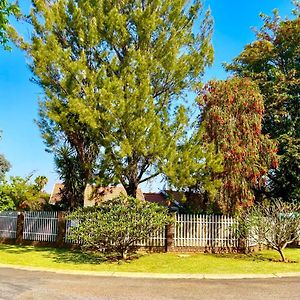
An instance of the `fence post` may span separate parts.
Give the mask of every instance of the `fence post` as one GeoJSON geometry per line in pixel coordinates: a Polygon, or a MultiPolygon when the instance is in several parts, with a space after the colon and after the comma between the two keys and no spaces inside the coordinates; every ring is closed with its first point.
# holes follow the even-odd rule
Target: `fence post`
{"type": "Polygon", "coordinates": [[[165,230],[165,251],[168,252],[173,248],[174,244],[174,234],[176,223],[176,214],[173,214],[173,217],[175,221],[174,223],[166,225],[165,230]]]}
{"type": "Polygon", "coordinates": [[[20,246],[23,242],[23,238],[24,224],[24,212],[18,212],[17,222],[16,235],[16,244],[20,244],[20,246]]]}
{"type": "Polygon", "coordinates": [[[58,231],[56,239],[56,243],[58,247],[63,247],[65,242],[66,224],[66,218],[65,213],[60,211],[59,213],[58,211],[58,231]]]}

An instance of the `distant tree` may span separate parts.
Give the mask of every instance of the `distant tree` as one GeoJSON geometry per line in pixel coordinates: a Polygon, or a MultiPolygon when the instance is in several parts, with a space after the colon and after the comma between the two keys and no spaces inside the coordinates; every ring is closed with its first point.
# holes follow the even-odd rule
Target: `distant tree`
{"type": "Polygon", "coordinates": [[[299,238],[300,230],[300,203],[287,203],[280,200],[277,200],[271,203],[261,203],[252,207],[243,213],[239,219],[240,229],[239,231],[241,236],[249,238],[256,243],[265,245],[277,251],[280,255],[282,262],[287,261],[283,252],[287,245],[292,243],[299,238]]]}
{"type": "Polygon", "coordinates": [[[47,203],[49,199],[49,195],[44,192],[44,188],[47,183],[47,178],[43,176],[39,176],[35,178],[33,182],[31,181],[32,175],[23,178],[18,176],[11,176],[9,181],[5,180],[0,184],[0,210],[37,210],[42,209],[47,203]]]}
{"type": "Polygon", "coordinates": [[[204,12],[201,0],[168,0],[82,1],[75,0],[43,1],[34,0],[32,10],[28,19],[34,30],[31,41],[26,42],[11,30],[11,35],[19,46],[24,49],[32,60],[31,67],[36,80],[45,92],[45,98],[41,104],[41,119],[39,123],[46,141],[51,150],[55,152],[56,136],[62,136],[76,153],[76,159],[85,171],[85,183],[94,179],[92,169],[97,165],[98,180],[104,178],[112,182],[120,181],[129,195],[136,196],[138,185],[160,174],[169,157],[175,156],[179,141],[186,132],[188,117],[181,100],[187,99],[187,92],[192,90],[200,81],[204,68],[212,63],[213,53],[211,42],[212,22],[209,12],[204,12]]]}
{"type": "Polygon", "coordinates": [[[8,22],[8,18],[10,15],[17,14],[19,11],[18,6],[15,4],[11,4],[6,0],[0,0],[0,46],[4,46],[5,49],[10,49],[7,45],[8,40],[7,31],[6,33],[8,22]]]}
{"type": "Polygon", "coordinates": [[[4,178],[5,173],[7,173],[10,169],[11,165],[10,164],[6,159],[4,156],[5,155],[0,154],[0,184],[1,182],[4,178]]]}
{"type": "MultiPolygon", "coordinates": [[[[4,179],[5,173],[6,173],[10,170],[11,166],[11,165],[6,159],[3,154],[0,154],[0,185],[1,183],[4,179]]],[[[0,132],[0,141],[1,139],[1,130],[0,132]]]]}
{"type": "Polygon", "coordinates": [[[73,212],[68,218],[78,224],[69,229],[69,238],[75,240],[79,239],[85,249],[90,249],[104,250],[108,253],[117,253],[125,260],[128,254],[132,253],[134,244],[148,238],[172,222],[172,218],[169,216],[166,208],[157,204],[139,200],[132,197],[123,196],[102,202],[97,207],[91,208],[79,209],[73,212]]]}
{"type": "Polygon", "coordinates": [[[296,8],[294,12],[295,17],[292,19],[281,19],[275,9],[273,18],[262,14],[264,24],[261,29],[256,32],[256,40],[250,44],[246,45],[244,49],[238,57],[234,59],[233,64],[227,65],[227,69],[232,71],[237,75],[243,77],[249,77],[257,83],[263,96],[265,111],[263,119],[263,133],[269,134],[272,139],[279,141],[278,154],[280,158],[279,168],[269,173],[269,180],[270,192],[266,196],[275,198],[279,197],[286,201],[300,201],[300,100],[300,70],[299,66],[300,56],[300,5],[296,1],[296,8]]]}
{"type": "Polygon", "coordinates": [[[262,134],[261,127],[264,109],[262,97],[257,86],[251,80],[238,78],[233,78],[223,81],[210,81],[201,92],[199,99],[202,115],[201,120],[206,129],[204,138],[207,142],[215,144],[215,150],[217,154],[221,154],[224,159],[224,167],[223,172],[215,174],[215,178],[221,180],[221,185],[220,192],[218,196],[220,205],[224,213],[234,214],[239,207],[252,205],[255,197],[253,188],[258,188],[264,184],[264,177],[271,167],[276,168],[277,164],[276,149],[276,144],[271,141],[267,135],[262,134]]]}

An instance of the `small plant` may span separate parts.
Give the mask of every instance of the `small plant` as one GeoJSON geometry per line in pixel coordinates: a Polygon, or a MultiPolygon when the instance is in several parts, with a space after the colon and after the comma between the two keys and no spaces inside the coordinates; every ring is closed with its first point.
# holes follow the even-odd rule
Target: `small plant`
{"type": "Polygon", "coordinates": [[[73,221],[76,225],[70,228],[68,237],[72,240],[80,240],[85,249],[89,248],[93,249],[104,250],[108,253],[117,253],[121,255],[124,260],[133,249],[134,243],[147,239],[150,235],[163,229],[165,225],[170,224],[173,220],[168,214],[167,209],[157,204],[139,200],[128,196],[121,196],[114,199],[105,201],[95,207],[85,208],[80,208],[69,215],[68,219],[73,221]]]}
{"type": "Polygon", "coordinates": [[[241,215],[239,219],[240,228],[239,232],[240,236],[247,238],[259,244],[265,245],[277,251],[280,255],[281,261],[285,262],[287,261],[283,252],[287,245],[292,243],[299,237],[300,231],[300,203],[289,203],[277,200],[270,203],[264,203],[256,205],[250,208],[241,215]]]}

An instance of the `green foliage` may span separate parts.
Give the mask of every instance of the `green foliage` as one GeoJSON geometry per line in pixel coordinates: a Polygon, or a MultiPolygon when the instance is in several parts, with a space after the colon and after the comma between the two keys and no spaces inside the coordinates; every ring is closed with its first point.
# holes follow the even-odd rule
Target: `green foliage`
{"type": "MultiPolygon", "coordinates": [[[[10,170],[11,166],[11,165],[6,159],[4,156],[5,155],[0,154],[0,185],[1,183],[4,179],[5,178],[5,174],[10,170]]],[[[1,138],[1,130],[0,132],[0,140],[1,138]]]]}
{"type": "Polygon", "coordinates": [[[26,42],[12,30],[11,34],[17,45],[24,49],[32,60],[31,67],[37,81],[46,93],[41,103],[41,119],[39,123],[44,138],[51,151],[55,153],[60,147],[61,141],[71,147],[76,154],[77,161],[85,171],[82,180],[84,184],[93,180],[122,183],[128,194],[135,196],[138,185],[160,174],[169,157],[173,158],[179,150],[177,146],[188,130],[188,121],[187,112],[182,103],[187,97],[187,92],[192,90],[199,82],[204,68],[212,63],[213,53],[211,42],[212,22],[209,12],[204,12],[201,0],[157,0],[94,1],[60,0],[56,1],[34,0],[32,10],[28,19],[34,29],[31,41],[26,42]]]}
{"type": "Polygon", "coordinates": [[[0,154],[0,184],[1,182],[4,178],[6,172],[7,173],[10,169],[11,165],[10,164],[2,154],[0,154]]]}
{"type": "Polygon", "coordinates": [[[64,188],[61,192],[61,200],[57,205],[63,210],[73,210],[79,203],[79,206],[83,206],[84,201],[84,197],[85,181],[81,179],[84,178],[84,170],[81,168],[82,166],[78,161],[76,153],[72,148],[67,146],[62,146],[55,154],[55,160],[56,168],[61,180],[64,184],[64,188]]]}
{"type": "Polygon", "coordinates": [[[119,254],[125,259],[128,253],[132,252],[134,243],[141,241],[147,238],[152,234],[164,228],[164,226],[172,222],[172,218],[168,214],[167,209],[157,204],[139,200],[132,197],[120,196],[120,197],[100,203],[98,207],[79,209],[70,215],[69,218],[79,225],[70,228],[70,239],[80,240],[85,248],[99,249],[111,253],[115,252],[119,254]]]}
{"type": "Polygon", "coordinates": [[[220,181],[212,175],[223,171],[223,158],[220,153],[216,153],[214,144],[204,141],[204,127],[202,126],[194,130],[190,137],[185,139],[178,147],[179,148],[176,155],[169,157],[167,162],[163,169],[168,181],[170,185],[176,188],[176,190],[186,192],[201,193],[208,192],[213,199],[216,194],[217,190],[220,185],[220,181]]]}
{"type": "Polygon", "coordinates": [[[204,140],[210,143],[214,143],[216,153],[222,155],[224,159],[224,167],[223,172],[213,174],[215,178],[220,180],[222,184],[218,197],[219,204],[224,213],[228,213],[233,214],[239,207],[252,205],[254,200],[254,193],[253,188],[260,188],[264,183],[264,175],[266,175],[270,167],[277,167],[276,148],[276,144],[271,141],[267,135],[262,134],[261,129],[264,108],[262,97],[256,84],[247,79],[232,78],[224,81],[210,81],[200,93],[199,102],[202,113],[202,121],[206,131],[204,140]]]}
{"type": "Polygon", "coordinates": [[[11,4],[6,0],[0,0],[0,45],[5,46],[3,47],[7,50],[11,49],[7,46],[8,38],[7,33],[6,33],[8,22],[8,17],[11,15],[15,15],[19,13],[19,9],[17,5],[15,4],[11,4]]]}
{"type": "Polygon", "coordinates": [[[285,257],[283,251],[289,243],[290,244],[299,238],[300,228],[300,207],[299,203],[293,202],[289,203],[277,200],[271,203],[263,203],[255,205],[246,211],[241,215],[239,220],[240,230],[240,235],[249,238],[256,243],[268,246],[279,252],[282,261],[285,261],[285,257]]]}
{"type": "Polygon", "coordinates": [[[275,9],[273,18],[262,14],[264,24],[261,29],[256,32],[256,41],[247,45],[238,57],[234,60],[232,64],[227,65],[227,69],[235,72],[238,76],[252,78],[259,86],[264,99],[265,111],[263,121],[263,132],[269,134],[271,138],[279,142],[278,153],[280,156],[280,161],[279,168],[274,172],[270,173],[270,182],[271,192],[267,196],[275,198],[279,197],[287,201],[300,200],[300,194],[299,190],[300,182],[300,108],[299,104],[300,86],[299,82],[300,78],[300,70],[299,66],[300,56],[300,6],[297,2],[294,19],[281,19],[275,9]]]}
{"type": "Polygon", "coordinates": [[[290,138],[287,136],[282,136],[280,139],[280,149],[279,153],[280,161],[279,168],[272,171],[269,175],[269,191],[268,195],[273,198],[276,197],[281,197],[286,201],[291,202],[296,201],[300,202],[300,138],[290,138]]]}
{"type": "Polygon", "coordinates": [[[49,195],[43,191],[44,187],[47,183],[47,178],[43,176],[39,176],[35,178],[33,184],[31,181],[32,175],[23,178],[18,176],[10,177],[10,181],[3,180],[0,184],[0,211],[9,210],[39,210],[43,208],[47,203],[49,199],[49,195]]]}

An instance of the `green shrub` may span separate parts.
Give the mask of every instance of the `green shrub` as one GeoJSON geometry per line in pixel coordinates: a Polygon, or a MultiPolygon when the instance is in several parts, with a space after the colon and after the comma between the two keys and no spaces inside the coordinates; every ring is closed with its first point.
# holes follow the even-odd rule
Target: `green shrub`
{"type": "Polygon", "coordinates": [[[69,238],[75,240],[80,239],[84,248],[101,249],[108,253],[119,253],[125,260],[132,251],[134,243],[141,241],[147,238],[152,234],[164,228],[164,226],[171,223],[172,219],[168,214],[167,209],[157,204],[139,200],[128,196],[121,196],[114,199],[105,201],[95,207],[85,208],[80,208],[69,215],[68,219],[73,220],[76,225],[70,228],[69,233],[69,238]]]}

